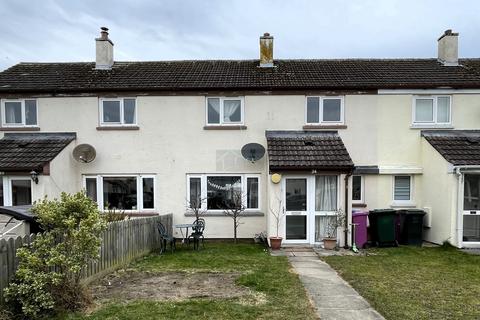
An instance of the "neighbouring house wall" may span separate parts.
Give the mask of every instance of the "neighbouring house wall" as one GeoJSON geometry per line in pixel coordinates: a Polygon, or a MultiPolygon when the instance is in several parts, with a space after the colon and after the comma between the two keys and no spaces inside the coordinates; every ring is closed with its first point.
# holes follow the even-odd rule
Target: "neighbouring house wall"
{"type": "MultiPolygon", "coordinates": [[[[72,162],[70,149],[65,149],[51,165],[51,177],[41,177],[38,187],[33,185],[35,197],[39,198],[45,193],[58,195],[59,190],[77,191],[82,188],[82,174],[153,174],[156,178],[156,213],[174,213],[174,223],[192,222],[192,217],[185,215],[186,175],[190,173],[251,173],[260,175],[260,212],[265,214],[268,210],[267,185],[271,183],[268,179],[266,157],[253,164],[241,158],[239,150],[247,143],[256,142],[266,145],[265,130],[302,130],[305,123],[305,95],[245,95],[245,130],[204,130],[206,114],[205,96],[137,96],[137,115],[139,130],[97,131],[99,115],[98,97],[55,97],[38,99],[39,125],[42,132],[77,132],[77,139],[69,147],[83,143],[89,143],[97,149],[97,157],[93,163],[79,164],[72,162]],[[69,165],[76,166],[74,170],[69,169],[69,165]]],[[[420,130],[410,128],[412,119],[412,95],[346,95],[345,100],[345,123],[347,128],[338,130],[355,164],[360,165],[396,166],[424,168],[420,130]]],[[[453,95],[452,104],[453,127],[463,129],[476,128],[480,114],[480,104],[478,95],[459,95],[453,95]]],[[[392,175],[370,175],[365,177],[365,201],[369,209],[390,207],[392,201],[392,175]]],[[[227,217],[207,217],[206,237],[231,237],[231,219],[227,217]]],[[[265,216],[245,217],[239,231],[241,237],[249,237],[267,228],[265,216]]],[[[417,185],[419,175],[415,175],[414,198],[418,207],[424,197],[417,185]]]]}
{"type": "MultiPolygon", "coordinates": [[[[447,161],[423,138],[422,145],[422,152],[423,166],[424,170],[419,183],[422,195],[421,200],[418,204],[419,208],[425,208],[427,212],[431,215],[431,227],[424,230],[424,236],[425,240],[439,244],[447,240],[452,244],[457,245],[456,233],[455,231],[457,211],[456,207],[457,201],[457,176],[452,172],[447,161]]],[[[427,216],[424,221],[429,221],[427,216]]]]}

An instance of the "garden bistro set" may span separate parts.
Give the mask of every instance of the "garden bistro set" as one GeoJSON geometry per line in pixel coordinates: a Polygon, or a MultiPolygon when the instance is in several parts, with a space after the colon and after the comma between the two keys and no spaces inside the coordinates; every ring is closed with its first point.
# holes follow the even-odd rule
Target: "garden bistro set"
{"type": "MultiPolygon", "coordinates": [[[[202,246],[204,246],[204,238],[205,220],[202,218],[197,218],[193,223],[189,224],[177,224],[173,226],[181,231],[182,239],[182,244],[186,244],[189,246],[192,241],[194,250],[199,250],[200,246],[200,241],[202,242],[202,246]],[[189,230],[190,228],[192,231],[189,235],[189,230]]],[[[164,225],[160,221],[157,225],[158,232],[161,238],[161,243],[160,254],[164,253],[167,249],[167,246],[169,246],[172,253],[176,250],[176,242],[177,238],[172,235],[169,235],[164,225]]]]}

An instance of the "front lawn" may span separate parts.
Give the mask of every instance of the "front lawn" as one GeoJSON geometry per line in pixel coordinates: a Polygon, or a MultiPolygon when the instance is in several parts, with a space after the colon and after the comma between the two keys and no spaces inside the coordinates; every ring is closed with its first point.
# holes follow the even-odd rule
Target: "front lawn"
{"type": "Polygon", "coordinates": [[[397,248],[370,249],[367,256],[338,256],[324,257],[325,261],[338,271],[341,276],[346,280],[382,314],[387,320],[400,319],[480,319],[480,256],[469,255],[451,247],[424,248],[406,247],[397,248]]]}
{"type": "MultiPolygon", "coordinates": [[[[168,299],[149,298],[144,295],[139,295],[139,299],[131,299],[135,294],[131,292],[114,300],[97,302],[101,304],[89,315],[79,314],[66,316],[65,319],[218,319],[316,319],[315,314],[307,299],[305,291],[297,275],[291,272],[287,259],[283,257],[272,257],[260,246],[251,244],[211,243],[206,242],[206,248],[197,252],[180,246],[174,254],[168,253],[161,256],[153,254],[132,264],[125,273],[116,273],[123,280],[116,283],[123,283],[130,280],[121,274],[156,276],[156,278],[149,278],[142,283],[150,283],[154,290],[149,292],[152,298],[155,294],[155,288],[160,291],[168,290],[159,284],[157,288],[151,279],[160,280],[164,277],[184,277],[189,279],[225,276],[226,281],[234,276],[233,286],[237,285],[240,291],[235,294],[242,294],[243,289],[248,295],[230,298],[214,297],[203,297],[168,299]]],[[[138,289],[138,277],[134,278],[136,287],[126,286],[125,290],[138,289]]],[[[217,288],[198,282],[196,283],[214,292],[217,288]]],[[[172,280],[169,287],[178,283],[172,280]]]]}

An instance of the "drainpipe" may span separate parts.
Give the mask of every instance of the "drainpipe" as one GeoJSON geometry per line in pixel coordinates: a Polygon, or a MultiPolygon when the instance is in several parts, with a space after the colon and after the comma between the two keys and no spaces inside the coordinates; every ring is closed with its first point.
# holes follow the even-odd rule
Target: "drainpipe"
{"type": "MultiPolygon", "coordinates": [[[[460,220],[464,217],[463,216],[460,211],[464,209],[461,207],[460,194],[460,190],[462,181],[462,177],[461,168],[457,167],[455,169],[455,173],[457,177],[458,182],[457,185],[457,197],[456,202],[457,200],[457,204],[456,221],[457,219],[456,228],[456,233],[455,235],[457,239],[456,238],[457,245],[458,247],[462,247],[462,240],[459,235],[462,230],[460,228],[460,224],[463,224],[463,221],[460,220]]],[[[462,233],[462,238],[463,236],[463,231],[462,233]]]]}
{"type": "Polygon", "coordinates": [[[348,211],[349,205],[349,194],[348,189],[349,183],[348,185],[349,177],[353,174],[352,170],[345,175],[345,217],[344,236],[344,248],[347,249],[349,248],[348,243],[348,228],[349,222],[348,224],[349,218],[349,209],[348,211]]]}

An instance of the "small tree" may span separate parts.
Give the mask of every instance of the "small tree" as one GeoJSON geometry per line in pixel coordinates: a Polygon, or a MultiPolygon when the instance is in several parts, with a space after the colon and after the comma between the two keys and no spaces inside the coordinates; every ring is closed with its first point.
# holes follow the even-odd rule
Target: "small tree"
{"type": "Polygon", "coordinates": [[[202,204],[206,203],[207,199],[206,198],[199,198],[188,200],[189,199],[186,200],[187,204],[187,211],[191,211],[195,216],[195,220],[198,220],[207,210],[205,206],[204,205],[202,209],[202,204]]]}
{"type": "Polygon", "coordinates": [[[50,200],[46,198],[33,206],[32,211],[36,216],[44,232],[38,235],[30,246],[21,248],[16,252],[20,262],[14,280],[5,291],[6,300],[21,310],[15,310],[22,313],[29,318],[36,318],[47,315],[59,310],[78,310],[86,305],[90,299],[80,282],[85,269],[91,260],[98,258],[101,240],[100,236],[105,227],[105,223],[98,210],[96,203],[86,196],[83,191],[72,195],[62,192],[60,200],[50,200]]]}
{"type": "Polygon", "coordinates": [[[234,243],[237,244],[237,231],[240,224],[240,219],[246,209],[246,207],[244,199],[246,199],[246,195],[242,191],[237,189],[231,188],[230,192],[232,196],[230,201],[226,202],[224,212],[225,214],[233,219],[234,237],[234,243]]]}
{"type": "Polygon", "coordinates": [[[276,238],[279,238],[279,228],[283,218],[286,215],[284,206],[283,208],[283,203],[279,196],[277,194],[276,199],[278,204],[278,208],[271,204],[269,209],[271,213],[275,219],[276,227],[276,238]]]}
{"type": "Polygon", "coordinates": [[[344,227],[345,225],[346,218],[345,213],[341,210],[337,210],[335,215],[333,216],[329,216],[330,219],[328,221],[326,227],[326,234],[327,238],[336,238],[337,234],[337,231],[339,227],[344,227]]]}

